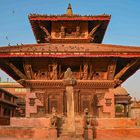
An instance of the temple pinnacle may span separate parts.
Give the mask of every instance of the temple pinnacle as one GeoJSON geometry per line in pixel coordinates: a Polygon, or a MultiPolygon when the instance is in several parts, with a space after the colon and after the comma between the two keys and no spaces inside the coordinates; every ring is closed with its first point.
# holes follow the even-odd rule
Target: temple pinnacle
{"type": "Polygon", "coordinates": [[[70,16],[73,15],[71,4],[69,2],[68,7],[66,13],[66,15],[70,16]]]}

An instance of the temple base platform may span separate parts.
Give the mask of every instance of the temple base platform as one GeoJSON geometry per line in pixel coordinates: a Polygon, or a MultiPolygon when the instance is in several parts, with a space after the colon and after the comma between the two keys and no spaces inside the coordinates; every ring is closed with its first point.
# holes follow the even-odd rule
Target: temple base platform
{"type": "Polygon", "coordinates": [[[67,128],[66,121],[67,123],[67,118],[65,118],[63,122],[61,119],[61,124],[58,125],[61,125],[57,128],[53,127],[50,127],[50,119],[48,118],[11,118],[10,122],[10,126],[0,126],[0,139],[3,138],[3,140],[9,138],[13,139],[13,140],[17,139],[21,139],[44,140],[44,139],[48,140],[52,139],[53,140],[57,139],[60,140],[83,140],[112,140],[136,140],[140,138],[140,126],[137,125],[137,121],[135,119],[127,118],[93,118],[91,124],[91,126],[85,129],[83,126],[83,118],[81,117],[75,117],[76,132],[72,134],[71,134],[67,132],[67,128]]]}

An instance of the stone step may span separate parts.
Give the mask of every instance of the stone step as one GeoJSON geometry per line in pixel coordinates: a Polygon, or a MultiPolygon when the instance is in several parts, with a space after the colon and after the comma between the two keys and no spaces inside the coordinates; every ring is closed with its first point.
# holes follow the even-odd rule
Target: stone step
{"type": "Polygon", "coordinates": [[[76,130],[76,133],[83,133],[85,131],[83,130],[76,130]]]}
{"type": "Polygon", "coordinates": [[[84,140],[84,138],[82,137],[71,137],[67,136],[63,136],[57,139],[60,140],[84,140]]]}
{"type": "Polygon", "coordinates": [[[68,128],[67,123],[67,118],[65,118],[64,117],[63,122],[61,126],[58,131],[60,132],[58,132],[60,137],[65,139],[62,140],[68,140],[66,139],[71,140],[71,139],[74,140],[76,139],[79,140],[77,139],[82,140],[83,138],[83,126],[82,119],[81,118],[75,119],[76,134],[72,137],[74,138],[69,137],[69,135],[67,131],[67,126],[68,128]]]}
{"type": "MultiPolygon", "coordinates": [[[[67,129],[62,129],[64,128],[58,130],[60,134],[67,133],[67,129]]],[[[83,134],[84,129],[83,131],[83,129],[78,129],[77,131],[76,129],[76,134],[83,134]]]]}

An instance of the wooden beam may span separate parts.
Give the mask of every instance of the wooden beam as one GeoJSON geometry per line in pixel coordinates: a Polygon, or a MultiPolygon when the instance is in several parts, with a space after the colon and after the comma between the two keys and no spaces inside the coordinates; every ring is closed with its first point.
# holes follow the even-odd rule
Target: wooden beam
{"type": "Polygon", "coordinates": [[[7,61],[4,62],[18,75],[21,79],[27,79],[27,77],[17,68],[14,64],[7,61]]]}
{"type": "Polygon", "coordinates": [[[135,65],[139,60],[140,59],[135,59],[137,60],[133,60],[124,67],[121,71],[117,73],[114,79],[120,79],[128,69],[135,65]]]}
{"type": "Polygon", "coordinates": [[[49,38],[51,37],[50,33],[48,31],[45,27],[40,25],[40,27],[46,34],[49,38]]]}
{"type": "Polygon", "coordinates": [[[96,32],[99,27],[100,27],[101,23],[100,23],[96,25],[91,31],[88,36],[90,37],[96,32]]]}
{"type": "Polygon", "coordinates": [[[32,68],[30,64],[24,64],[24,69],[26,74],[28,78],[28,79],[32,79],[33,77],[33,73],[32,68]]]}

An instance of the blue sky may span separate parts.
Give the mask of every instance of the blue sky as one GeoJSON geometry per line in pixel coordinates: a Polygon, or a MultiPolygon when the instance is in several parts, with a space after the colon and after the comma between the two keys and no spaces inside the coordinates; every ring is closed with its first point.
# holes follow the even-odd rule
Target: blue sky
{"type": "MultiPolygon", "coordinates": [[[[105,44],[117,44],[121,45],[140,46],[140,0],[83,0],[29,0],[1,0],[0,7],[0,46],[5,46],[9,43],[12,45],[19,44],[24,43],[22,44],[27,44],[36,43],[35,39],[30,26],[28,19],[28,14],[32,13],[47,14],[62,14],[66,11],[68,3],[70,2],[72,6],[74,13],[84,15],[94,15],[106,13],[112,15],[111,20],[105,35],[103,42],[105,44]]],[[[139,70],[123,84],[123,85],[133,97],[136,97],[140,99],[140,74],[140,70],[139,70]]],[[[0,75],[3,81],[6,81],[7,77],[2,71],[0,75]]]]}

